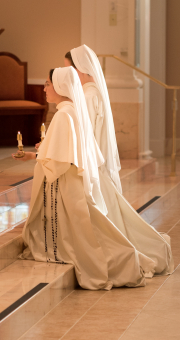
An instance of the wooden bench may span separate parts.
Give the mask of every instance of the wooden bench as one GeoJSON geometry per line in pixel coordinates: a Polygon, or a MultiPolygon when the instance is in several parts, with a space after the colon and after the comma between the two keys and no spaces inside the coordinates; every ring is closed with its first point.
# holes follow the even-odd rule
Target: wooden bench
{"type": "Polygon", "coordinates": [[[27,62],[22,62],[13,54],[5,52],[0,52],[0,146],[13,146],[17,145],[16,136],[17,132],[21,131],[23,138],[23,145],[33,145],[40,140],[40,127],[43,121],[45,123],[48,106],[45,99],[45,94],[43,91],[43,85],[27,85],[27,62]]]}

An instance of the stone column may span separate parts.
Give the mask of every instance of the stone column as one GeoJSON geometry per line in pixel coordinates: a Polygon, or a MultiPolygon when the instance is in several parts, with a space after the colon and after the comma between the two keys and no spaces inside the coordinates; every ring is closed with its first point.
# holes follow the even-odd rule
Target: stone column
{"type": "MultiPolygon", "coordinates": [[[[113,54],[120,57],[134,65],[135,53],[135,0],[91,0],[91,2],[87,0],[83,0],[81,4],[82,8],[81,17],[81,43],[89,46],[98,54],[113,54]]],[[[112,108],[118,146],[121,158],[138,158],[140,152],[149,151],[148,145],[143,144],[144,140],[140,136],[145,135],[144,130],[144,124],[140,126],[139,122],[142,121],[143,111],[143,92],[142,88],[143,82],[135,73],[132,69],[113,59],[106,58],[106,79],[112,108]]]]}
{"type": "MultiPolygon", "coordinates": [[[[165,83],[166,81],[166,1],[162,0],[151,0],[150,7],[151,12],[150,33],[150,73],[152,76],[165,83]]],[[[165,153],[165,92],[166,90],[162,87],[152,82],[150,84],[150,146],[153,152],[153,157],[163,157],[165,153]]]]}
{"type": "MultiPolygon", "coordinates": [[[[148,78],[143,76],[139,74],[139,78],[143,81],[143,96],[142,105],[139,122],[139,140],[140,150],[139,154],[140,158],[150,158],[152,153],[149,147],[150,129],[149,131],[150,119],[150,113],[149,109],[150,97],[150,82],[148,78]]],[[[144,71],[148,74],[150,74],[150,0],[138,0],[140,3],[140,65],[140,69],[144,71]]]]}

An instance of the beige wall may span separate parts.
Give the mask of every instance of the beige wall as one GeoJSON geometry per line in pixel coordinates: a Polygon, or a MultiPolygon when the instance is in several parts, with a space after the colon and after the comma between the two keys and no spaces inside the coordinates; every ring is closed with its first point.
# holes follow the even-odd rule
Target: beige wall
{"type": "Polygon", "coordinates": [[[13,53],[23,61],[28,61],[28,78],[33,79],[43,79],[47,77],[48,71],[51,68],[63,66],[64,54],[72,48],[81,44],[81,0],[1,0],[0,9],[0,20],[1,28],[5,28],[5,32],[0,37],[0,51],[4,51],[13,53]]]}
{"type": "MultiPolygon", "coordinates": [[[[168,85],[180,85],[180,0],[167,0],[167,28],[166,35],[167,33],[166,50],[166,81],[168,85]]],[[[173,91],[169,90],[166,94],[166,150],[169,152],[171,148],[172,126],[172,107],[173,91]]],[[[178,100],[177,123],[177,137],[180,138],[180,91],[178,91],[178,100]]]]}

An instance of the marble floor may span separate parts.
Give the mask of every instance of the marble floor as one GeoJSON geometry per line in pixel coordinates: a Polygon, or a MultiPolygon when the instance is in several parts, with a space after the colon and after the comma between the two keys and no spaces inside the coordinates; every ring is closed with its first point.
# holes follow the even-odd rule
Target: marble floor
{"type": "Polygon", "coordinates": [[[95,339],[112,340],[168,340],[172,339],[179,340],[180,336],[179,314],[180,310],[180,296],[179,292],[180,276],[180,267],[178,267],[172,276],[165,279],[157,278],[143,289],[119,289],[108,292],[98,291],[100,292],[94,292],[75,290],[57,306],[43,319],[35,326],[19,339],[28,340],[33,339],[42,340],[46,339],[51,340],[91,340],[95,339]]]}
{"type": "MultiPolygon", "coordinates": [[[[32,185],[32,181],[27,182],[18,186],[12,186],[15,184],[33,176],[35,162],[34,160],[26,162],[16,161],[11,157],[11,154],[17,152],[17,148],[0,148],[0,233],[14,226],[18,223],[26,219],[28,215],[29,209],[30,198],[32,185]]],[[[36,150],[32,147],[25,147],[24,150],[27,151],[33,151],[36,150]]]]}
{"type": "MultiPolygon", "coordinates": [[[[108,292],[100,291],[95,292],[76,289],[53,309],[19,339],[26,340],[34,339],[39,340],[49,339],[47,340],[92,340],[96,339],[111,340],[171,340],[180,340],[180,325],[179,321],[180,309],[180,214],[179,203],[177,202],[169,209],[166,208],[167,199],[161,202],[166,212],[164,216],[160,213],[161,218],[155,218],[153,224],[158,231],[166,231],[171,237],[172,248],[175,265],[175,272],[170,276],[158,276],[148,280],[147,281],[146,287],[131,289],[126,288],[114,289],[108,292]]],[[[156,202],[151,210],[148,218],[152,220],[153,210],[159,209],[156,202]]],[[[180,185],[177,192],[180,199],[180,185]]],[[[174,190],[175,202],[177,194],[174,190]]]]}
{"type": "MultiPolygon", "coordinates": [[[[64,270],[64,267],[57,264],[50,264],[32,261],[18,260],[13,263],[4,269],[0,271],[0,313],[9,306],[25,294],[36,286],[41,282],[46,283],[50,283],[60,276],[64,270]]],[[[71,265],[66,265],[66,271],[70,266],[71,265]]]]}
{"type": "Polygon", "coordinates": [[[138,183],[136,183],[127,190],[123,190],[123,195],[136,210],[155,196],[162,196],[170,190],[180,182],[180,157],[177,157],[176,170],[177,174],[175,178],[170,176],[171,170],[171,160],[169,156],[164,158],[158,158],[156,161],[156,169],[155,173],[150,173],[146,179],[138,183]]]}
{"type": "MultiPolygon", "coordinates": [[[[46,296],[34,304],[32,309],[36,315],[36,308],[40,316],[34,324],[30,323],[21,336],[12,338],[11,329],[15,328],[19,319],[21,325],[27,324],[29,312],[24,309],[12,323],[10,327],[6,325],[6,331],[0,326],[0,340],[16,339],[27,340],[33,339],[38,340],[120,340],[180,340],[180,325],[179,321],[180,305],[180,206],[180,157],[177,161],[177,174],[175,178],[169,176],[170,172],[170,158],[163,158],[153,164],[134,161],[128,161],[122,162],[121,178],[124,182],[124,195],[136,210],[156,195],[163,197],[142,212],[141,216],[149,223],[155,227],[157,231],[168,233],[170,237],[175,265],[175,272],[170,276],[158,276],[148,280],[146,287],[113,289],[109,292],[101,291],[88,291],[78,288],[72,288],[57,300],[53,295],[57,290],[57,279],[64,271],[65,267],[48,264],[16,260],[0,271],[0,312],[40,282],[55,282],[53,288],[49,294],[48,299],[57,301],[52,303],[51,309],[46,310],[46,296]],[[143,169],[139,174],[139,168],[143,169]],[[143,168],[148,165],[148,169],[143,168]]],[[[0,188],[3,193],[4,174],[10,179],[6,182],[8,191],[12,184],[33,175],[33,164],[25,165],[25,163],[14,165],[5,151],[5,157],[0,153],[0,170],[3,163],[4,169],[0,175],[0,188]],[[3,156],[6,162],[2,162],[3,156]]],[[[0,234],[0,256],[5,253],[1,249],[6,244],[10,247],[11,239],[20,237],[23,223],[8,232],[0,234]]],[[[27,196],[21,196],[28,200],[27,196]]],[[[70,268],[73,276],[73,268],[70,268]]]]}
{"type": "MultiPolygon", "coordinates": [[[[12,189],[11,185],[18,182],[30,177],[34,175],[33,174],[35,162],[34,160],[28,161],[27,162],[15,161],[11,156],[12,153],[16,153],[18,148],[14,147],[10,147],[12,148],[6,147],[8,148],[0,148],[0,192],[2,192],[8,189],[12,189]]],[[[25,147],[24,150],[27,151],[34,151],[36,150],[32,147],[25,147]]]]}
{"type": "Polygon", "coordinates": [[[19,223],[26,219],[28,215],[31,195],[32,184],[32,180],[26,182],[5,191],[0,193],[0,233],[4,232],[13,228],[19,223]]]}

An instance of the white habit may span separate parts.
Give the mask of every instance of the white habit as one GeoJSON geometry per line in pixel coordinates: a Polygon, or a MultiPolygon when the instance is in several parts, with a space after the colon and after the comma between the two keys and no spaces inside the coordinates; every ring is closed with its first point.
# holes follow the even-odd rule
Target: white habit
{"type": "Polygon", "coordinates": [[[124,286],[133,287],[145,285],[145,275],[153,276],[157,260],[153,260],[138,252],[125,236],[116,228],[104,214],[103,215],[93,201],[86,197],[84,189],[83,178],[80,174],[81,166],[81,151],[78,124],[73,104],[70,102],[63,102],[58,105],[58,110],[52,120],[44,140],[41,145],[35,168],[29,218],[25,225],[23,232],[23,238],[27,247],[20,258],[34,259],[38,261],[55,261],[55,252],[57,248],[56,254],[57,260],[61,262],[74,264],[76,276],[79,283],[83,288],[92,290],[103,289],[109,290],[112,286],[117,287],[124,286]],[[44,227],[44,214],[47,218],[46,225],[46,238],[44,227]],[[44,185],[45,175],[47,180],[45,187],[44,185]],[[54,229],[55,243],[53,239],[53,231],[54,229]],[[45,189],[45,203],[44,200],[44,187],[45,189]]]}
{"type": "Polygon", "coordinates": [[[106,150],[107,146],[106,141],[106,125],[104,119],[104,113],[102,97],[98,88],[94,82],[90,82],[83,85],[83,89],[85,96],[89,114],[96,140],[105,159],[105,165],[102,165],[99,169],[99,174],[101,190],[108,212],[107,216],[114,224],[136,248],[140,252],[154,260],[156,264],[155,271],[159,274],[169,274],[173,272],[174,268],[172,254],[170,244],[170,238],[167,234],[158,233],[154,228],[144,221],[141,217],[132,207],[117,189],[109,175],[109,173],[106,167],[106,150]]]}

